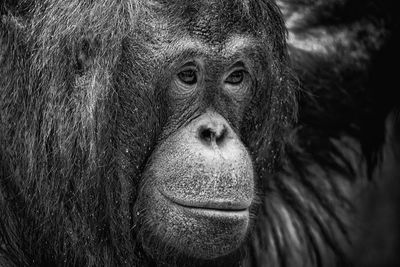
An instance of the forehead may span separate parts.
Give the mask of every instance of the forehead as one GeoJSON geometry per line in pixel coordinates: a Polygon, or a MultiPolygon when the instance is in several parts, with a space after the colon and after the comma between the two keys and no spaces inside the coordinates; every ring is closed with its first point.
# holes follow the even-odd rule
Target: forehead
{"type": "Polygon", "coordinates": [[[222,43],[235,34],[250,34],[250,29],[249,24],[245,18],[236,15],[237,10],[232,10],[225,6],[214,5],[210,4],[210,5],[205,6],[196,14],[189,19],[186,28],[188,33],[202,40],[207,43],[214,44],[222,43]]]}
{"type": "Polygon", "coordinates": [[[157,16],[160,22],[162,21],[165,31],[170,35],[178,35],[193,38],[211,46],[218,46],[227,43],[232,36],[243,35],[250,36],[254,28],[249,21],[246,9],[245,1],[237,1],[233,0],[225,1],[194,1],[177,0],[173,1],[168,1],[160,5],[161,9],[157,16]]]}
{"type": "Polygon", "coordinates": [[[250,48],[253,48],[257,46],[257,42],[249,36],[243,35],[232,35],[223,42],[216,44],[210,44],[210,43],[198,38],[194,38],[189,36],[177,39],[172,45],[168,44],[162,49],[165,57],[170,58],[179,55],[184,58],[191,57],[211,57],[215,59],[224,59],[228,60],[231,58],[236,58],[244,56],[248,53],[250,48]]]}

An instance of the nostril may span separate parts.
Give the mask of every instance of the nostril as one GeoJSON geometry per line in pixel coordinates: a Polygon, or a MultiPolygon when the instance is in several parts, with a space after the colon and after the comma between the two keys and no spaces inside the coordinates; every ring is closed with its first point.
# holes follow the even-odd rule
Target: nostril
{"type": "Polygon", "coordinates": [[[216,143],[219,145],[221,145],[223,142],[225,138],[227,133],[227,129],[224,127],[223,127],[220,132],[216,135],[216,143]]]}
{"type": "Polygon", "coordinates": [[[211,143],[214,139],[215,141],[215,134],[211,129],[206,127],[202,127],[200,130],[199,136],[202,141],[206,141],[207,143],[211,143]]]}
{"type": "Polygon", "coordinates": [[[223,142],[227,134],[227,129],[222,125],[219,127],[214,127],[204,126],[200,128],[199,132],[199,136],[200,140],[207,143],[208,144],[212,143],[216,143],[217,145],[221,145],[223,142]]]}

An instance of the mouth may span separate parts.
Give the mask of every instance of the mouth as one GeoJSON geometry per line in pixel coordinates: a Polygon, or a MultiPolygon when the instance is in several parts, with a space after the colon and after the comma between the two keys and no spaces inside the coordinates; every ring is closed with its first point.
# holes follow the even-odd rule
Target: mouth
{"type": "Polygon", "coordinates": [[[243,201],[220,199],[215,199],[203,201],[191,200],[185,200],[179,199],[175,197],[169,196],[165,193],[160,190],[160,194],[171,204],[179,207],[183,209],[199,215],[205,216],[216,217],[225,217],[229,216],[240,217],[249,215],[249,208],[251,203],[247,201],[243,201]]]}

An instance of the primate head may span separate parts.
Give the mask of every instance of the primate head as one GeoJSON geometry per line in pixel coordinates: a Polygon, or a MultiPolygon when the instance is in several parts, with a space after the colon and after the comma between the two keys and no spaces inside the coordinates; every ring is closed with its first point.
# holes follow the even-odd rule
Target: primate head
{"type": "Polygon", "coordinates": [[[152,26],[154,42],[151,53],[155,68],[147,89],[155,98],[160,127],[155,146],[144,170],[135,209],[139,213],[143,230],[141,239],[145,248],[158,255],[167,251],[202,259],[213,259],[232,253],[242,247],[256,216],[265,171],[278,151],[270,151],[273,147],[277,148],[284,139],[285,130],[293,118],[295,104],[286,60],[284,27],[279,12],[271,2],[223,1],[203,1],[197,2],[177,1],[155,2],[153,17],[146,22],[152,26]]]}

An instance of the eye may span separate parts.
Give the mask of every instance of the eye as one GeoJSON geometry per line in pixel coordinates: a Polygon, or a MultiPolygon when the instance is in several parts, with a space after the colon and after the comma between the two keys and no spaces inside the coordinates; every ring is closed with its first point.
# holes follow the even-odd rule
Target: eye
{"type": "Polygon", "coordinates": [[[177,75],[180,81],[188,85],[193,85],[197,83],[197,78],[196,71],[193,69],[186,69],[188,70],[184,70],[178,73],[178,75],[177,75]]]}
{"type": "Polygon", "coordinates": [[[226,83],[234,85],[238,85],[238,84],[242,83],[243,79],[244,79],[245,71],[243,70],[237,70],[233,72],[225,79],[225,81],[226,83]]]}

